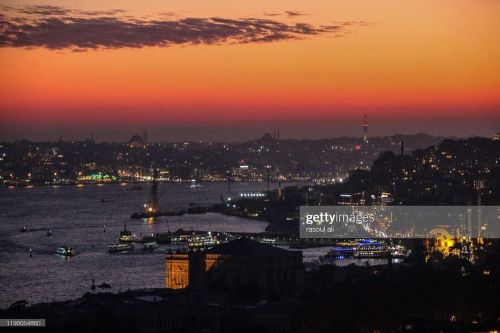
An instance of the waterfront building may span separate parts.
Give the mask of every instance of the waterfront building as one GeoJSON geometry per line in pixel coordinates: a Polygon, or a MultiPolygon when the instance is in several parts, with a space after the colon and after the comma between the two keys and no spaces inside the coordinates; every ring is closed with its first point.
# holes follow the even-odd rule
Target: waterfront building
{"type": "Polygon", "coordinates": [[[246,238],[242,238],[234,241],[216,246],[204,251],[168,254],[167,258],[166,287],[173,289],[187,288],[192,291],[201,292],[220,292],[239,296],[264,297],[280,297],[293,295],[301,291],[304,268],[302,261],[302,253],[297,251],[288,251],[268,244],[264,244],[246,238]]]}
{"type": "Polygon", "coordinates": [[[189,256],[187,252],[179,252],[175,253],[168,253],[166,260],[166,287],[170,289],[184,289],[188,287],[189,283],[189,256]]]}

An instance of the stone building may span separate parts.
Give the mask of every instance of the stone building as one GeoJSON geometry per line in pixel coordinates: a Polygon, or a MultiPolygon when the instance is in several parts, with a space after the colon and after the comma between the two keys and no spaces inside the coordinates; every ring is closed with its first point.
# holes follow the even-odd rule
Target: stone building
{"type": "Polygon", "coordinates": [[[208,250],[195,252],[167,254],[167,262],[166,287],[172,289],[187,288],[195,292],[218,292],[230,294],[239,298],[273,297],[278,298],[288,297],[296,294],[301,291],[304,268],[302,261],[302,253],[298,251],[290,251],[244,238],[234,241],[216,246],[208,250]]]}
{"type": "Polygon", "coordinates": [[[189,281],[189,260],[188,253],[176,252],[178,253],[171,253],[167,254],[166,265],[166,287],[172,289],[183,289],[188,287],[189,281]]]}

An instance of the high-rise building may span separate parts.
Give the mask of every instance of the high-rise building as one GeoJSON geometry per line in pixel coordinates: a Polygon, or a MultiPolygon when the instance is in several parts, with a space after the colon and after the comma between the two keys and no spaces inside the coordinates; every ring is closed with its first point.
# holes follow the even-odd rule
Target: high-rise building
{"type": "Polygon", "coordinates": [[[364,117],[364,121],[362,126],[363,128],[363,142],[364,144],[368,143],[368,133],[367,135],[368,128],[367,117],[365,113],[364,117]]]}

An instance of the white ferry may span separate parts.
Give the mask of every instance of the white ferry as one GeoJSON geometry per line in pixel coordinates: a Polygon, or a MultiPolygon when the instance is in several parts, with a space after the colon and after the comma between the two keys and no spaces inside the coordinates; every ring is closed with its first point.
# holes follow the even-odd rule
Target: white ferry
{"type": "Polygon", "coordinates": [[[108,248],[108,252],[111,253],[118,253],[129,252],[133,252],[135,248],[134,244],[128,243],[122,243],[118,244],[114,244],[109,246],[108,248]]]}

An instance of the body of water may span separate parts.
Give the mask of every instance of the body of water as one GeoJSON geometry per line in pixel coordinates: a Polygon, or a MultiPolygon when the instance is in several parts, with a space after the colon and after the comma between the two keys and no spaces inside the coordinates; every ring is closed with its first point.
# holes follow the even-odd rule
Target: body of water
{"type": "MultiPolygon", "coordinates": [[[[153,223],[129,219],[132,212],[139,211],[149,196],[149,185],[145,184],[138,190],[131,190],[132,184],[122,186],[117,184],[100,186],[90,185],[82,187],[71,186],[0,189],[0,307],[5,307],[15,301],[24,299],[31,303],[46,302],[75,298],[90,290],[92,275],[97,285],[105,282],[111,285],[113,291],[164,286],[165,276],[165,254],[168,246],[163,246],[155,253],[143,253],[141,245],[136,246],[136,252],[129,254],[109,254],[106,249],[110,244],[117,243],[119,234],[126,222],[128,229],[136,235],[157,233],[180,228],[200,230],[258,232],[264,231],[268,223],[211,213],[202,215],[186,215],[178,217],[160,217],[153,223]],[[55,250],[64,244],[73,247],[76,254],[71,260],[55,255],[55,250]],[[27,226],[27,232],[19,232],[23,226],[27,226]],[[53,236],[47,237],[47,230],[52,230],[53,236]],[[110,201],[105,203],[99,202],[105,197],[110,201]],[[33,257],[28,256],[31,248],[33,257]]],[[[193,189],[187,184],[159,184],[160,209],[186,209],[190,203],[200,206],[207,206],[220,202],[222,194],[227,195],[227,185],[223,183],[209,183],[200,188],[193,189]]],[[[263,191],[268,185],[264,183],[236,183],[231,185],[231,195],[236,196],[243,192],[263,191]]]]}

